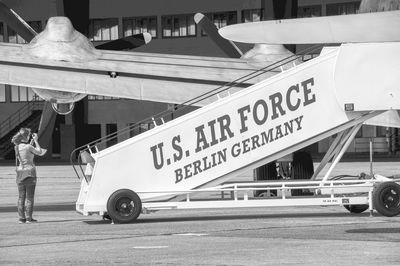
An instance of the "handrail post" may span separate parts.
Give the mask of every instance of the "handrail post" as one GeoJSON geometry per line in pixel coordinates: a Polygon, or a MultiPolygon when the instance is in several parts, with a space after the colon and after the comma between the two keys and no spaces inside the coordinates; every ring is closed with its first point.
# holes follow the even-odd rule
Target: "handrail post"
{"type": "Polygon", "coordinates": [[[373,138],[371,137],[369,142],[370,154],[370,176],[373,177],[373,138]]]}

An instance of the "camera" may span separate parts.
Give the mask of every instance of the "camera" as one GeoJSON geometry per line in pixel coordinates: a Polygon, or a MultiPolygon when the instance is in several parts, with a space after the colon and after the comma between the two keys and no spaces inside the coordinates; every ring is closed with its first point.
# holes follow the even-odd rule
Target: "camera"
{"type": "Polygon", "coordinates": [[[34,144],[34,138],[38,137],[37,136],[37,133],[32,133],[30,137],[29,143],[32,145],[34,144]]]}

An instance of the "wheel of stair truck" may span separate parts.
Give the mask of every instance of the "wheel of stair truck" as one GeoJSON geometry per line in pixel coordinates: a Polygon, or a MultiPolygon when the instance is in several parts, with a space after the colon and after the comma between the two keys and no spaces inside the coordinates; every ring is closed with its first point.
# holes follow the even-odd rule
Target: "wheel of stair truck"
{"type": "Polygon", "coordinates": [[[373,205],[376,210],[382,215],[390,217],[398,215],[400,212],[400,185],[394,182],[384,182],[379,184],[374,188],[373,195],[373,205]]]}
{"type": "Polygon", "coordinates": [[[361,213],[368,209],[369,207],[369,205],[365,204],[357,204],[353,205],[343,205],[345,209],[346,208],[350,213],[361,213]]]}
{"type": "Polygon", "coordinates": [[[140,214],[141,213],[142,205],[141,201],[138,195],[134,192],[128,189],[122,189],[114,192],[109,198],[107,204],[107,213],[110,217],[115,223],[129,223],[135,221],[140,214]]]}
{"type": "MultiPolygon", "coordinates": [[[[255,181],[259,181],[276,180],[278,179],[278,176],[276,168],[276,161],[274,161],[257,168],[255,172],[255,181]]],[[[255,190],[254,193],[254,197],[263,197],[267,194],[267,190],[255,190]]],[[[277,191],[275,190],[271,190],[270,192],[271,194],[275,193],[276,195],[277,191]]]]}
{"type": "MultiPolygon", "coordinates": [[[[311,155],[307,152],[303,151],[298,151],[293,154],[292,169],[291,174],[292,172],[292,179],[310,179],[314,173],[314,169],[313,162],[311,155]]],[[[302,189],[292,189],[291,194],[293,195],[291,196],[296,196],[309,195],[310,192],[305,192],[304,193],[302,189]]]]}

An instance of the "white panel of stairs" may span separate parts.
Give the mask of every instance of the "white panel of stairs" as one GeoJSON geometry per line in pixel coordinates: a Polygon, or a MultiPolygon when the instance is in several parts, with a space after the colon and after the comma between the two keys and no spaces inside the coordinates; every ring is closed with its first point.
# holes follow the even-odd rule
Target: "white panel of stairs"
{"type": "MultiPolygon", "coordinates": [[[[88,188],[85,204],[86,211],[95,210],[106,210],[106,202],[110,195],[118,189],[130,189],[138,193],[142,201],[165,199],[174,195],[179,191],[214,185],[231,177],[242,171],[294,151],[294,149],[341,131],[359,122],[358,117],[366,119],[382,112],[345,112],[342,102],[336,99],[343,99],[343,91],[335,88],[338,69],[336,63],[341,54],[341,49],[333,49],[314,59],[204,107],[149,131],[94,154],[96,161],[92,178],[88,188]]],[[[360,56],[353,58],[349,53],[347,61],[356,68],[364,62],[360,56]]],[[[355,51],[358,46],[366,58],[370,51],[362,48],[362,44],[352,44],[355,51]]],[[[369,91],[379,91],[381,86],[368,87],[369,91]]],[[[368,98],[367,93],[362,93],[359,98],[368,98]]],[[[350,81],[353,76],[347,75],[340,78],[348,77],[350,81]]],[[[399,83],[400,74],[395,80],[399,83]]]]}

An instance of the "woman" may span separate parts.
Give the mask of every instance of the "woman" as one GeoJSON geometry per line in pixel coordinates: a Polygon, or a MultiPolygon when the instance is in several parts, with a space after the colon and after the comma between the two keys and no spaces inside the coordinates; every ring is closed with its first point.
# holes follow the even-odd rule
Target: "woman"
{"type": "Polygon", "coordinates": [[[37,178],[36,173],[36,168],[34,162],[34,156],[36,155],[43,156],[47,150],[40,147],[37,134],[31,134],[31,130],[28,128],[21,128],[17,134],[13,136],[11,141],[15,144],[15,149],[17,178],[16,181],[18,188],[19,195],[18,200],[18,205],[19,223],[27,223],[38,222],[32,217],[34,201],[34,196],[37,178]],[[34,146],[28,142],[32,135],[32,139],[31,143],[34,143],[34,146]],[[24,204],[26,199],[26,205],[24,204]]]}

